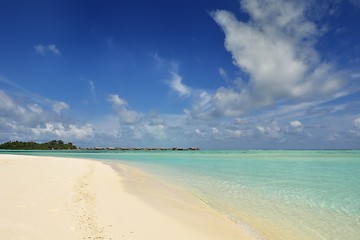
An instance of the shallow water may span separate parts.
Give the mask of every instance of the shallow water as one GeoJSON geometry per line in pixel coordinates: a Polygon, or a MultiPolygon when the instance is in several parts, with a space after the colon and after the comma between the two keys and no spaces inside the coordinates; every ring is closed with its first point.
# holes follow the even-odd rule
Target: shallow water
{"type": "Polygon", "coordinates": [[[216,209],[252,232],[255,239],[359,239],[360,233],[360,151],[333,151],[207,151],[185,152],[152,152],[86,151],[17,151],[12,153],[53,156],[90,158],[94,159],[120,161],[140,168],[147,172],[186,189],[216,209]]]}

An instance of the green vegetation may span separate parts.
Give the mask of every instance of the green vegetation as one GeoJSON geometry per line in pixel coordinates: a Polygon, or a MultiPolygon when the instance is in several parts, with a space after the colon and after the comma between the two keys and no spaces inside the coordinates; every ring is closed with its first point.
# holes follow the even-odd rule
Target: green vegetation
{"type": "Polygon", "coordinates": [[[14,141],[15,142],[10,141],[2,144],[0,144],[0,149],[22,150],[62,150],[67,149],[65,150],[72,149],[77,149],[77,147],[71,143],[65,143],[61,140],[52,140],[52,141],[45,143],[38,143],[31,141],[32,142],[28,142],[14,141]]]}

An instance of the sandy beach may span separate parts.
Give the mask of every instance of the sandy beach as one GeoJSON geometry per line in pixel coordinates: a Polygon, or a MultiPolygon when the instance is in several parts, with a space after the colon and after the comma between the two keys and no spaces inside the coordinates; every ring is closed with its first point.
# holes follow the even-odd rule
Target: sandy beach
{"type": "Polygon", "coordinates": [[[185,191],[174,188],[133,168],[123,165],[112,166],[98,161],[80,159],[7,155],[0,154],[0,239],[16,240],[69,239],[142,239],[146,240],[177,239],[207,239],[251,239],[243,229],[227,218],[217,213],[200,200],[185,191]]]}

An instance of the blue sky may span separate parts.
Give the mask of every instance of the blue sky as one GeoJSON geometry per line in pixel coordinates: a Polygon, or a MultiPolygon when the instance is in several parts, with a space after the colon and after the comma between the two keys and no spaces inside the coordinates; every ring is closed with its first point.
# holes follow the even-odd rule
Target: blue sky
{"type": "Polygon", "coordinates": [[[360,19],[360,0],[312,1],[259,0],[167,1],[163,0],[147,1],[114,0],[96,1],[20,1],[0,0],[0,142],[19,140],[48,141],[54,139],[62,139],[83,147],[107,146],[138,147],[183,147],[198,146],[204,149],[259,149],[360,148],[360,34],[358,30],[360,19]]]}

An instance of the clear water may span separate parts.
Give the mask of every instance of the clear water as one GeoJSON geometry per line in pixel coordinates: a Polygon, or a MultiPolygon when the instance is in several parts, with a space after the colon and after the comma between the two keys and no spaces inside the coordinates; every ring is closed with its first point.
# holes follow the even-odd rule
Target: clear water
{"type": "Polygon", "coordinates": [[[185,152],[144,152],[92,151],[41,151],[11,152],[22,154],[89,158],[101,160],[111,160],[118,161],[138,167],[152,174],[185,188],[204,201],[242,226],[246,226],[256,239],[360,239],[360,151],[333,151],[207,151],[185,152]]]}

